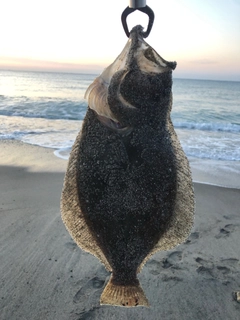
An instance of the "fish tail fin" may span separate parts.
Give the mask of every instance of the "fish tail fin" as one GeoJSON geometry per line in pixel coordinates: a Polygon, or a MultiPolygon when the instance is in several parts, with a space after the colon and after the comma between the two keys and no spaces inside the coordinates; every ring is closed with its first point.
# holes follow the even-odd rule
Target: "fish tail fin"
{"type": "Polygon", "coordinates": [[[100,299],[100,304],[103,305],[103,304],[119,306],[128,307],[142,306],[149,307],[149,304],[147,299],[143,291],[143,290],[139,284],[134,286],[135,285],[127,286],[121,285],[117,285],[112,282],[112,276],[104,289],[100,299]]]}

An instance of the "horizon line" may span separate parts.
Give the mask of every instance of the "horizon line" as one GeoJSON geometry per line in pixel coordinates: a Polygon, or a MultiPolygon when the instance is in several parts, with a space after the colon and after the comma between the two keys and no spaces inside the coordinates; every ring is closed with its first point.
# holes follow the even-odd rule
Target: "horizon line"
{"type": "MultiPolygon", "coordinates": [[[[41,69],[43,70],[37,69],[31,70],[22,68],[18,69],[10,68],[4,68],[0,67],[0,71],[15,72],[24,72],[43,73],[51,73],[70,74],[77,74],[90,75],[99,76],[105,68],[101,69],[103,70],[98,72],[91,70],[90,69],[88,73],[87,70],[80,71],[76,71],[56,70],[51,70],[41,69]]],[[[223,81],[230,82],[240,82],[240,78],[239,80],[227,79],[217,79],[216,77],[210,78],[206,78],[195,76],[197,77],[187,76],[179,76],[175,77],[173,72],[173,79],[186,80],[191,80],[210,81],[220,81],[225,82],[223,81]]]]}

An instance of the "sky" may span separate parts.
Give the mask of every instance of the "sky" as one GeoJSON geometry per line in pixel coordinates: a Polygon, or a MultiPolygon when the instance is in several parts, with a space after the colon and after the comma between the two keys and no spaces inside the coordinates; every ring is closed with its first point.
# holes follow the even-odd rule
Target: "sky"
{"type": "MultiPolygon", "coordinates": [[[[119,55],[127,41],[121,22],[121,15],[123,11],[129,4],[129,0],[35,0],[1,0],[0,5],[0,69],[21,70],[99,73],[112,62],[119,55]]],[[[207,79],[220,80],[233,80],[240,81],[240,0],[146,0],[147,5],[155,12],[155,19],[152,30],[146,41],[165,59],[169,61],[177,61],[177,67],[173,74],[175,78],[207,79]]],[[[127,21],[129,29],[138,24],[146,28],[148,23],[148,16],[137,10],[129,15],[127,21]]]]}

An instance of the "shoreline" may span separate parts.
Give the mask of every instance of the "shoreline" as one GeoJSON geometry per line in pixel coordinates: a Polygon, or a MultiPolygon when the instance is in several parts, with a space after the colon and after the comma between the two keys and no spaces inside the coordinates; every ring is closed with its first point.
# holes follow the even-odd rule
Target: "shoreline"
{"type": "Polygon", "coordinates": [[[196,320],[209,319],[214,320],[239,319],[240,305],[234,297],[234,292],[240,291],[240,224],[239,220],[240,190],[232,188],[226,188],[194,183],[196,203],[195,222],[191,233],[186,241],[173,249],[156,253],[148,261],[138,277],[150,303],[150,307],[125,308],[99,305],[99,299],[109,275],[98,259],[78,248],[69,235],[61,219],[60,212],[60,198],[67,162],[54,156],[52,149],[40,147],[14,141],[1,141],[0,180],[1,201],[0,206],[0,254],[1,292],[0,297],[1,319],[6,320],[36,320],[43,319],[50,320],[111,319],[152,320],[161,319],[196,320]]]}
{"type": "Polygon", "coordinates": [[[22,167],[26,167],[28,171],[33,171],[56,172],[60,172],[65,173],[67,165],[67,161],[64,161],[54,155],[54,149],[26,143],[21,141],[15,140],[0,140],[1,157],[0,161],[0,165],[5,166],[22,167]]]}
{"type": "Polygon", "coordinates": [[[199,159],[189,157],[189,161],[192,173],[193,182],[195,183],[211,185],[212,186],[217,186],[225,188],[229,188],[240,189],[240,161],[231,161],[233,162],[221,160],[199,159]]]}
{"type": "MultiPolygon", "coordinates": [[[[232,161],[232,166],[230,166],[231,162],[222,160],[203,159],[188,157],[192,173],[193,183],[204,184],[218,187],[240,189],[240,161],[232,161]]],[[[25,148],[27,150],[33,150],[38,153],[42,151],[43,154],[48,154],[53,156],[51,162],[56,160],[57,165],[58,165],[57,169],[65,172],[71,147],[61,148],[60,149],[32,144],[18,140],[12,140],[8,139],[4,140],[0,140],[0,147],[8,148],[7,154],[2,156],[10,159],[3,162],[7,165],[12,157],[12,153],[11,149],[15,149],[21,147],[25,148]]],[[[2,161],[1,159],[0,165],[2,161]]]]}

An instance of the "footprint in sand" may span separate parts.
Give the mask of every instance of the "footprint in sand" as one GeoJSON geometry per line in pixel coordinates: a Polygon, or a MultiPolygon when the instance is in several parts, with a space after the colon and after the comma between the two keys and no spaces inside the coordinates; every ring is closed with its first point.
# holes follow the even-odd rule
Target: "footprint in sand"
{"type": "Polygon", "coordinates": [[[214,278],[213,269],[213,268],[201,266],[199,267],[198,267],[196,271],[201,275],[204,276],[204,277],[209,279],[210,278],[214,278]]]}
{"type": "Polygon", "coordinates": [[[167,259],[172,265],[173,265],[180,262],[181,260],[182,262],[182,255],[183,257],[182,251],[175,251],[171,253],[170,253],[167,259]]]}
{"type": "Polygon", "coordinates": [[[221,270],[221,272],[223,275],[228,274],[232,271],[228,268],[224,266],[216,266],[216,267],[220,272],[221,270]]]}
{"type": "Polygon", "coordinates": [[[234,258],[230,258],[228,259],[221,259],[221,263],[226,266],[239,268],[240,267],[240,263],[239,259],[234,258]]]}
{"type": "Polygon", "coordinates": [[[162,269],[167,269],[171,267],[176,268],[174,269],[179,269],[179,267],[177,264],[182,261],[182,252],[180,251],[173,251],[175,252],[171,252],[165,259],[164,258],[161,262],[154,260],[149,261],[147,265],[148,265],[149,271],[151,274],[156,275],[161,273],[162,269]]]}
{"type": "Polygon", "coordinates": [[[220,261],[219,265],[214,264],[213,262],[205,260],[199,257],[198,257],[194,260],[200,265],[196,270],[199,274],[203,275],[206,278],[212,278],[226,280],[226,278],[228,279],[231,274],[234,273],[234,270],[238,270],[239,262],[239,260],[234,258],[224,259],[220,261]]]}
{"type": "Polygon", "coordinates": [[[172,280],[173,281],[176,283],[176,282],[180,282],[184,280],[183,279],[177,276],[172,275],[170,276],[169,276],[165,274],[164,274],[162,278],[160,279],[164,282],[167,282],[172,280]]]}
{"type": "Polygon", "coordinates": [[[152,275],[157,275],[161,273],[162,267],[161,263],[158,261],[154,260],[150,260],[146,265],[148,267],[149,273],[154,274],[152,275]]]}
{"type": "Polygon", "coordinates": [[[163,261],[162,267],[165,269],[170,268],[168,267],[179,268],[179,266],[177,264],[182,261],[182,252],[180,251],[175,251],[171,253],[170,253],[167,258],[163,261]]]}
{"type": "Polygon", "coordinates": [[[232,224],[228,224],[226,225],[222,228],[220,229],[219,234],[214,237],[218,239],[220,238],[224,238],[229,237],[231,233],[235,230],[237,226],[232,224]]]}
{"type": "Polygon", "coordinates": [[[214,264],[210,261],[208,261],[199,257],[198,256],[195,260],[200,266],[196,269],[197,273],[198,273],[208,279],[214,278],[214,264]]]}
{"type": "Polygon", "coordinates": [[[77,247],[77,244],[73,242],[68,242],[64,244],[65,247],[71,251],[75,251],[77,247]]]}
{"type": "Polygon", "coordinates": [[[239,272],[240,263],[239,259],[234,258],[231,258],[227,259],[221,259],[221,262],[220,260],[221,265],[217,266],[217,268],[223,275],[234,274],[235,272],[239,272]]]}
{"type": "Polygon", "coordinates": [[[74,304],[75,303],[79,303],[84,301],[87,299],[89,299],[89,296],[94,294],[97,290],[102,288],[105,282],[105,279],[103,280],[97,277],[95,277],[86,282],[81,288],[75,295],[73,299],[74,304]]]}
{"type": "Polygon", "coordinates": [[[76,320],[90,320],[97,319],[96,314],[97,309],[99,309],[99,307],[95,307],[91,309],[90,310],[81,312],[80,317],[76,320]]]}
{"type": "Polygon", "coordinates": [[[196,231],[196,232],[191,233],[187,240],[183,243],[185,244],[189,244],[194,243],[199,239],[199,232],[196,231]]]}
{"type": "Polygon", "coordinates": [[[203,266],[206,266],[207,265],[212,267],[213,265],[214,264],[210,261],[208,261],[199,257],[198,256],[195,260],[195,261],[203,266]]]}

